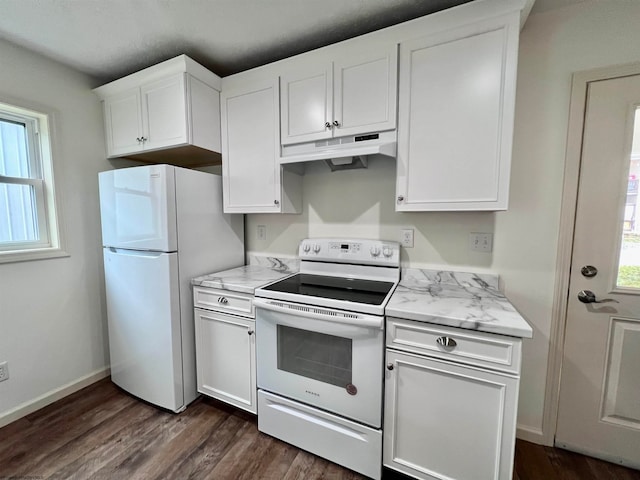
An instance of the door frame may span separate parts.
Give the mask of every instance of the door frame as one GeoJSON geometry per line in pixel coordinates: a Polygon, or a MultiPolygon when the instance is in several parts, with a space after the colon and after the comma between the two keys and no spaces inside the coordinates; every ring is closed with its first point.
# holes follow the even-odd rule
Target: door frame
{"type": "Polygon", "coordinates": [[[570,100],[563,186],[555,278],[554,298],[552,309],[552,318],[549,342],[549,350],[542,423],[542,443],[549,446],[554,445],[558,417],[560,377],[563,360],[569,291],[569,284],[578,196],[579,175],[581,166],[585,112],[588,85],[592,82],[636,75],[640,75],[640,62],[577,72],[573,74],[570,100]]]}

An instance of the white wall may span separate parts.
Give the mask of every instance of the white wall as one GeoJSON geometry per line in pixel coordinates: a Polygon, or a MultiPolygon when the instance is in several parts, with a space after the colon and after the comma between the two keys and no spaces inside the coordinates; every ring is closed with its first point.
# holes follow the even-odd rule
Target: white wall
{"type": "Polygon", "coordinates": [[[25,102],[26,106],[54,111],[54,160],[57,166],[56,186],[61,192],[62,207],[61,211],[68,257],[26,262],[0,264],[0,361],[9,361],[10,380],[0,383],[0,426],[10,420],[15,410],[23,409],[36,399],[88,377],[100,375],[108,364],[108,355],[100,241],[97,172],[112,168],[105,158],[101,108],[97,98],[91,91],[90,79],[65,67],[6,42],[0,40],[0,98],[4,101],[25,102]]]}
{"type": "Polygon", "coordinates": [[[415,227],[415,249],[404,251],[402,260],[414,266],[443,265],[455,270],[492,271],[500,274],[505,293],[534,328],[534,339],[525,341],[518,419],[520,434],[529,439],[542,441],[542,424],[549,337],[550,332],[570,90],[572,72],[609,65],[640,61],[640,30],[636,27],[640,21],[640,3],[623,0],[600,0],[532,15],[521,33],[513,164],[509,211],[496,213],[394,213],[395,173],[393,162],[375,159],[368,169],[331,173],[321,164],[309,168],[303,182],[304,210],[302,215],[247,215],[247,250],[294,255],[299,240],[307,236],[347,236],[398,239],[400,227],[415,227]],[[494,232],[494,252],[490,254],[470,253],[467,248],[468,232],[494,232]],[[256,225],[267,225],[267,241],[257,241],[256,225]]]}

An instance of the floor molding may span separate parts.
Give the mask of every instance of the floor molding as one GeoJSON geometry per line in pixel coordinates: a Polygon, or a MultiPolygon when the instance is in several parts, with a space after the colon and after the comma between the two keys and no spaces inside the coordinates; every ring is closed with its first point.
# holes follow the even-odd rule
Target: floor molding
{"type": "Polygon", "coordinates": [[[542,430],[534,427],[524,426],[518,425],[516,429],[516,438],[541,445],[552,446],[546,440],[542,430]]]}
{"type": "Polygon", "coordinates": [[[0,428],[42,408],[104,378],[110,376],[110,367],[105,368],[95,371],[76,380],[44,394],[34,399],[24,403],[6,412],[0,414],[0,428]]]}

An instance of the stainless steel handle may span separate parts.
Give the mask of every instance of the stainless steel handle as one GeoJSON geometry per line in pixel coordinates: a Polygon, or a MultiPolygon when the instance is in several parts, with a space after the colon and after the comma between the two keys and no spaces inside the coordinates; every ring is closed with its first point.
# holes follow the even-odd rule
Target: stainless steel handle
{"type": "Polygon", "coordinates": [[[449,348],[453,348],[457,346],[457,343],[453,338],[444,336],[440,337],[436,340],[437,344],[443,347],[449,348]]]}
{"type": "Polygon", "coordinates": [[[340,123],[336,120],[333,121],[333,126],[338,127],[340,127],[340,123]]]}
{"type": "Polygon", "coordinates": [[[225,305],[228,304],[228,299],[225,297],[219,297],[218,299],[218,303],[225,305]]]}
{"type": "Polygon", "coordinates": [[[252,335],[254,334],[254,330],[248,330],[248,335],[252,335]]]}
{"type": "Polygon", "coordinates": [[[332,124],[329,122],[325,122],[325,128],[330,129],[332,128],[332,124]]]}
{"type": "Polygon", "coordinates": [[[404,196],[401,195],[397,197],[398,202],[400,202],[404,201],[404,196]]]}
{"type": "Polygon", "coordinates": [[[392,363],[388,363],[390,364],[387,364],[387,369],[391,371],[392,370],[394,369],[394,365],[392,363]]]}
{"type": "Polygon", "coordinates": [[[577,296],[579,301],[586,304],[595,303],[605,303],[610,302],[619,303],[616,299],[607,299],[597,300],[595,293],[589,290],[580,290],[577,296]]]}

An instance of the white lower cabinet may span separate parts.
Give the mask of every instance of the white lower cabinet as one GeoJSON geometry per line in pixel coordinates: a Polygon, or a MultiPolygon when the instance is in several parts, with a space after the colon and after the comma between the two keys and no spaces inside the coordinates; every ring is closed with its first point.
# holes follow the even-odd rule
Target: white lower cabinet
{"type": "MultiPolygon", "coordinates": [[[[384,436],[383,462],[385,466],[419,479],[476,480],[508,480],[512,478],[519,379],[518,375],[462,364],[439,357],[405,352],[386,348],[384,436]]],[[[442,338],[453,346],[440,347],[443,354],[455,351],[455,333],[442,338]]],[[[465,338],[469,337],[469,330],[459,330],[465,338]]],[[[499,339],[510,339],[496,334],[499,339]]],[[[521,340],[512,338],[516,344],[521,340]]],[[[420,329],[420,322],[414,322],[420,329]]]]}
{"type": "Polygon", "coordinates": [[[255,322],[254,318],[249,318],[196,308],[195,317],[197,388],[199,392],[253,413],[257,413],[256,390],[255,322]]]}

